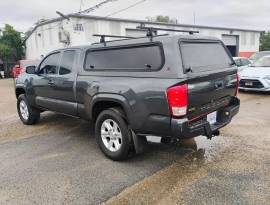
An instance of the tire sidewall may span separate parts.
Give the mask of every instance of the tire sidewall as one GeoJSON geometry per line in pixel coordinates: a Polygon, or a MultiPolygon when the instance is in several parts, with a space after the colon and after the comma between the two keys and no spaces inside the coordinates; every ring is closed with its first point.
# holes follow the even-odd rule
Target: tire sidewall
{"type": "Polygon", "coordinates": [[[104,110],[98,117],[96,121],[95,132],[97,142],[100,148],[106,156],[113,160],[118,161],[118,160],[122,160],[127,159],[130,148],[130,136],[127,124],[124,120],[119,114],[112,110],[104,110]],[[119,150],[115,152],[112,152],[106,148],[102,140],[101,135],[101,127],[103,122],[108,119],[111,119],[117,123],[121,131],[122,137],[122,144],[119,150]]]}
{"type": "Polygon", "coordinates": [[[33,109],[32,109],[27,100],[24,94],[23,94],[19,96],[17,102],[17,108],[18,114],[21,120],[24,124],[29,125],[33,124],[39,119],[39,115],[38,113],[34,113],[33,109]],[[20,109],[20,102],[23,101],[24,101],[27,107],[29,114],[28,118],[27,120],[22,117],[20,109]]]}

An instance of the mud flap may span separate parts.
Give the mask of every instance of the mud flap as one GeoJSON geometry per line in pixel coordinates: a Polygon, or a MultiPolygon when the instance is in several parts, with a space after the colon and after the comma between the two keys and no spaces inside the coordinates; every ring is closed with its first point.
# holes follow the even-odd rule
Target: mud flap
{"type": "Polygon", "coordinates": [[[132,131],[131,130],[132,135],[132,139],[133,141],[136,154],[138,154],[143,153],[146,149],[148,145],[148,143],[146,137],[147,136],[138,136],[132,131]]]}

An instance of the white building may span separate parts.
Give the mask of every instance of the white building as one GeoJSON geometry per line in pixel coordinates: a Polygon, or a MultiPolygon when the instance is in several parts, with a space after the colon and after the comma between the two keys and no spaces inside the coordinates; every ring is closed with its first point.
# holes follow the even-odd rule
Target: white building
{"type": "MultiPolygon", "coordinates": [[[[199,31],[199,35],[213,36],[222,39],[231,52],[233,56],[249,56],[259,50],[259,44],[260,34],[262,31],[248,29],[244,29],[220,27],[180,24],[173,24],[159,23],[146,21],[111,18],[93,16],[77,14],[71,14],[67,16],[70,19],[59,18],[48,20],[37,24],[29,33],[25,41],[26,51],[26,59],[39,59],[52,50],[69,46],[84,45],[99,41],[99,37],[93,37],[93,34],[105,34],[110,35],[133,36],[137,37],[146,35],[144,31],[135,28],[142,25],[151,27],[155,27],[185,30],[194,30],[199,31]]],[[[160,32],[157,34],[162,34],[165,32],[160,32]]]]}

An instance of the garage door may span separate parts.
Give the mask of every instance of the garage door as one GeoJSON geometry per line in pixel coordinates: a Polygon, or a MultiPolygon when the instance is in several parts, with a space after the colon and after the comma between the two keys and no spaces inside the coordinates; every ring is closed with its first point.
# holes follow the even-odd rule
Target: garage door
{"type": "Polygon", "coordinates": [[[226,46],[227,45],[236,46],[237,44],[237,36],[227,35],[222,35],[222,40],[226,46]]]}
{"type": "Polygon", "coordinates": [[[146,31],[142,30],[134,29],[126,29],[126,36],[137,37],[142,37],[146,36],[146,31]]]}
{"type": "Polygon", "coordinates": [[[222,35],[222,40],[223,42],[226,46],[230,52],[233,57],[234,57],[238,56],[239,50],[239,43],[238,38],[240,37],[233,35],[222,35]]]}

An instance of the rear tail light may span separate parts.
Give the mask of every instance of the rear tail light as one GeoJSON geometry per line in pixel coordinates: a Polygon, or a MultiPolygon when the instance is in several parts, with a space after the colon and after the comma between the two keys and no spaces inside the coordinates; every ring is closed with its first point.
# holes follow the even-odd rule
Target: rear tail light
{"type": "Polygon", "coordinates": [[[182,85],[178,85],[167,89],[167,94],[168,102],[172,117],[179,117],[183,116],[187,114],[188,98],[188,85],[186,84],[182,85]]]}
{"type": "Polygon", "coordinates": [[[237,76],[236,89],[235,96],[237,96],[239,91],[240,77],[240,76],[237,72],[237,76]]]}

